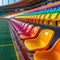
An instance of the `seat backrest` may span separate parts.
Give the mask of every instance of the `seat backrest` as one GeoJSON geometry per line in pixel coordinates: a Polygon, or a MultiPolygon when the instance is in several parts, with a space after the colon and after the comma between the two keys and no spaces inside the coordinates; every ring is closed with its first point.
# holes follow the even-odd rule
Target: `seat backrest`
{"type": "Polygon", "coordinates": [[[36,36],[40,29],[40,26],[36,26],[32,28],[31,33],[31,37],[32,37],[36,36]]]}
{"type": "Polygon", "coordinates": [[[37,19],[37,15],[35,15],[34,19],[37,19]]]}
{"type": "Polygon", "coordinates": [[[59,53],[60,53],[60,39],[59,37],[55,43],[52,48],[53,48],[53,50],[59,53]]]}
{"type": "Polygon", "coordinates": [[[36,22],[37,23],[39,23],[39,20],[41,15],[37,15],[36,22]]]}
{"type": "Polygon", "coordinates": [[[44,19],[45,14],[42,14],[40,17],[41,20],[44,19]]]}
{"type": "Polygon", "coordinates": [[[37,15],[34,15],[33,22],[36,22],[36,19],[37,15]]]}
{"type": "Polygon", "coordinates": [[[57,19],[58,20],[60,20],[60,14],[58,14],[57,19]]]}
{"type": "Polygon", "coordinates": [[[20,22],[20,27],[22,24],[22,22],[20,22]]]}
{"type": "Polygon", "coordinates": [[[26,32],[29,32],[33,27],[32,23],[31,25],[30,25],[26,28],[26,32]]]}
{"type": "Polygon", "coordinates": [[[21,21],[19,21],[19,25],[21,25],[21,21]]]}
{"type": "Polygon", "coordinates": [[[24,23],[20,26],[23,27],[24,27],[25,23],[23,22],[24,23]]]}
{"type": "Polygon", "coordinates": [[[37,16],[38,21],[41,15],[37,15],[37,16]]]}
{"type": "Polygon", "coordinates": [[[50,43],[54,36],[54,32],[55,33],[53,30],[49,29],[43,29],[40,33],[38,38],[39,42],[41,42],[46,45],[50,43]]]}
{"type": "Polygon", "coordinates": [[[57,13],[52,13],[50,17],[50,19],[54,20],[57,16],[59,14],[57,13]]]}
{"type": "Polygon", "coordinates": [[[23,30],[26,30],[27,26],[28,28],[29,23],[26,23],[23,28],[23,30]]]}
{"type": "Polygon", "coordinates": [[[50,16],[50,14],[46,14],[44,18],[46,21],[50,16]]]}

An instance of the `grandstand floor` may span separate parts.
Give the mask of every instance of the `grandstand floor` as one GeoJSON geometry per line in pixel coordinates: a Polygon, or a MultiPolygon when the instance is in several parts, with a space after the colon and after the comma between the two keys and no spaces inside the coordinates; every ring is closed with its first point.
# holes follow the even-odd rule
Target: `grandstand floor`
{"type": "Polygon", "coordinates": [[[16,52],[14,48],[14,45],[12,39],[10,35],[9,27],[8,23],[8,19],[0,19],[0,60],[17,60],[16,52]]]}

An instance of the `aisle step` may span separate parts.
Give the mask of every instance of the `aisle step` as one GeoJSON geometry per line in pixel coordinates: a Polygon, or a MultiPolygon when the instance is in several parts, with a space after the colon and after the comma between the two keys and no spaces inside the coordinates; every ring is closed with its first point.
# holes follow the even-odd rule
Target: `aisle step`
{"type": "Polygon", "coordinates": [[[2,47],[1,45],[0,50],[0,60],[17,60],[16,55],[14,49],[14,47],[12,46],[4,46],[2,47]]]}
{"type": "Polygon", "coordinates": [[[9,35],[11,33],[8,31],[0,31],[0,35],[9,35]]]}
{"type": "Polygon", "coordinates": [[[11,36],[9,35],[5,36],[7,35],[2,35],[4,36],[0,36],[0,44],[11,44],[12,42],[11,36]]]}
{"type": "Polygon", "coordinates": [[[10,35],[9,27],[8,23],[8,19],[0,19],[0,60],[17,60],[17,56],[15,50],[14,45],[12,41],[12,39],[10,35]]]}

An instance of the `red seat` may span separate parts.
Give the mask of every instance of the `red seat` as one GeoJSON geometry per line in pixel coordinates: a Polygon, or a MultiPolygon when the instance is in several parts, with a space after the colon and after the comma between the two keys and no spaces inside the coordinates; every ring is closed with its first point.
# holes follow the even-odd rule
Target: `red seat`
{"type": "Polygon", "coordinates": [[[20,38],[25,40],[26,39],[36,38],[37,36],[38,31],[39,33],[40,27],[38,26],[34,26],[36,27],[33,27],[31,31],[27,34],[20,34],[20,38]]]}

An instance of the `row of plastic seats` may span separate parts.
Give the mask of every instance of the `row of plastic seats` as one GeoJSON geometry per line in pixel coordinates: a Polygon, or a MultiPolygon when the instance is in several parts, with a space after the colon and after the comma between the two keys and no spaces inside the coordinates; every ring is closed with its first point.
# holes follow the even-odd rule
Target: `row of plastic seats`
{"type": "MultiPolygon", "coordinates": [[[[54,59],[54,60],[59,60],[60,59],[60,54],[59,53],[60,53],[59,45],[60,45],[60,38],[58,38],[58,40],[56,42],[53,47],[50,50],[45,50],[49,48],[51,42],[53,40],[54,34],[56,33],[52,30],[51,29],[43,29],[42,31],[40,26],[38,30],[40,30],[40,33],[38,34],[38,37],[32,38],[29,36],[29,38],[26,39],[24,39],[26,37],[27,34],[25,34],[25,32],[23,32],[23,34],[22,34],[23,36],[22,36],[23,39],[22,40],[24,41],[24,44],[25,46],[29,51],[37,51],[34,53],[34,60],[51,60],[54,59]]],[[[12,23],[13,26],[15,25],[16,27],[19,26],[19,24],[21,24],[20,26],[19,29],[17,28],[17,30],[21,32],[21,30],[20,29],[23,24],[23,22],[17,21],[16,20],[10,20],[14,22],[12,23]],[[14,23],[14,25],[13,24],[14,23]],[[22,24],[21,23],[22,23],[22,24]]],[[[30,34],[32,34],[31,36],[33,36],[36,33],[36,31],[34,32],[34,34],[32,34],[33,32],[29,32],[28,35],[30,34]]],[[[32,29],[35,27],[33,26],[32,29]]],[[[34,30],[37,29],[35,28],[34,30]]],[[[21,38],[21,36],[20,37],[21,38]]],[[[25,26],[25,25],[24,25],[25,26]]],[[[29,25],[28,25],[29,26],[29,25]]],[[[32,30],[31,30],[32,31],[32,30]]],[[[17,33],[18,33],[18,32],[17,33]]],[[[27,37],[28,37],[28,36],[27,37]]]]}
{"type": "Polygon", "coordinates": [[[22,16],[25,14],[28,14],[32,12],[40,11],[45,10],[50,8],[59,7],[60,5],[60,1],[56,2],[49,4],[39,7],[35,8],[31,10],[29,10],[23,13],[22,16]]]}
{"type": "MultiPolygon", "coordinates": [[[[60,26],[60,3],[58,3],[54,5],[54,4],[53,2],[51,6],[51,3],[49,6],[49,4],[44,7],[46,8],[43,8],[44,6],[40,8],[35,8],[38,10],[33,9],[31,9],[35,11],[31,12],[28,11],[28,13],[22,14],[19,16],[15,17],[15,19],[18,19],[26,21],[33,22],[37,23],[50,25],[55,26],[60,26]],[[47,6],[48,6],[48,7],[47,8],[47,6]],[[42,8],[42,9],[41,10],[41,8],[42,8]]],[[[59,2],[60,2],[60,1],[59,0],[59,2]]]]}
{"type": "Polygon", "coordinates": [[[35,15],[35,17],[33,16],[30,17],[34,17],[34,18],[27,21],[32,22],[43,24],[55,26],[60,26],[60,14],[56,13],[51,13],[53,14],[45,14],[39,15],[35,15]]]}
{"type": "Polygon", "coordinates": [[[24,39],[35,38],[36,38],[40,29],[40,27],[39,26],[35,26],[32,24],[27,23],[18,21],[12,20],[11,19],[12,23],[12,24],[14,28],[18,34],[19,36],[20,34],[20,38],[24,40],[24,39]]]}
{"type": "Polygon", "coordinates": [[[60,14],[58,13],[53,13],[51,14],[45,14],[37,15],[25,16],[20,16],[20,18],[18,19],[30,22],[42,24],[49,25],[56,26],[60,27],[60,14]]]}
{"type": "MultiPolygon", "coordinates": [[[[60,7],[60,4],[58,3],[58,4],[54,4],[53,2],[52,4],[49,4],[45,6],[39,7],[39,8],[32,9],[32,11],[30,12],[28,11],[28,13],[25,13],[23,12],[23,14],[21,14],[21,16],[29,16],[29,15],[35,15],[35,14],[47,14],[48,13],[60,12],[60,8],[59,7],[60,7]],[[42,8],[45,7],[45,8],[42,8]],[[36,9],[38,9],[36,10],[36,9]],[[51,6],[52,5],[52,6],[51,6]],[[48,6],[48,7],[47,6],[48,6]],[[32,12],[33,11],[33,12],[32,12]]],[[[59,1],[60,2],[60,1],[59,1]]]]}
{"type": "Polygon", "coordinates": [[[39,10],[32,12],[25,14],[24,14],[20,16],[24,16],[35,15],[42,14],[46,14],[53,13],[60,12],[60,3],[59,5],[50,7],[40,10],[39,10]]]}
{"type": "Polygon", "coordinates": [[[36,51],[34,54],[34,60],[60,60],[60,39],[59,37],[51,49],[43,51],[36,51]]]}

